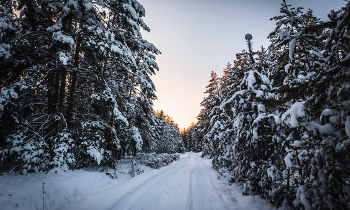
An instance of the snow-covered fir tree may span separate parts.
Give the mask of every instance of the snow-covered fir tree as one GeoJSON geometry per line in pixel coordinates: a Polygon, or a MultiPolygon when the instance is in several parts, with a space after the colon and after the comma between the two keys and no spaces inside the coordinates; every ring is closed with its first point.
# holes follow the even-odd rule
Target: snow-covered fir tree
{"type": "Polygon", "coordinates": [[[203,141],[202,145],[204,149],[204,154],[202,155],[212,154],[211,150],[215,147],[215,143],[210,136],[216,134],[212,134],[218,125],[212,122],[217,122],[219,115],[219,106],[221,102],[220,83],[220,79],[213,70],[211,73],[211,78],[207,87],[206,88],[205,94],[209,94],[202,100],[201,104],[204,108],[198,116],[200,120],[200,129],[204,131],[201,135],[203,136],[203,141]]]}
{"type": "Polygon", "coordinates": [[[159,111],[155,111],[155,115],[157,137],[157,146],[156,144],[157,149],[156,152],[161,153],[171,153],[182,152],[185,150],[182,137],[180,136],[179,131],[178,125],[173,119],[173,118],[165,114],[163,110],[159,111]]]}
{"type": "MultiPolygon", "coordinates": [[[[139,152],[160,152],[157,146],[163,140],[154,129],[158,123],[152,107],[152,100],[156,100],[155,87],[150,77],[159,69],[155,59],[160,52],[155,46],[142,38],[141,30],[150,31],[149,27],[142,21],[146,10],[137,0],[123,0],[93,1],[89,0],[63,1],[38,0],[40,1],[1,1],[0,22],[0,63],[1,67],[0,126],[0,153],[3,170],[12,170],[22,172],[46,171],[58,167],[66,169],[100,164],[113,166],[114,161],[129,153],[135,155],[139,152]]],[[[160,125],[159,130],[171,130],[172,141],[168,142],[172,152],[183,150],[183,146],[178,129],[160,125]]]]}
{"type": "Polygon", "coordinates": [[[349,48],[348,29],[349,23],[348,19],[350,10],[350,3],[349,2],[339,11],[331,11],[329,15],[329,22],[325,23],[326,39],[324,51],[323,53],[327,64],[313,80],[313,85],[317,85],[306,105],[313,117],[313,121],[308,123],[307,127],[311,134],[312,138],[317,139],[320,143],[315,149],[311,160],[310,181],[297,191],[299,196],[294,203],[304,205],[302,198],[304,192],[310,195],[308,198],[311,208],[316,209],[320,208],[333,209],[348,209],[349,207],[349,157],[348,155],[349,151],[349,105],[350,96],[349,91],[349,67],[348,62],[349,48]]]}
{"type": "MultiPolygon", "coordinates": [[[[246,194],[258,194],[267,199],[277,207],[283,206],[288,209],[349,209],[349,163],[348,159],[349,141],[349,109],[348,60],[349,47],[348,29],[349,3],[339,11],[331,11],[328,22],[323,22],[313,16],[311,8],[305,12],[300,8],[293,8],[283,1],[279,16],[274,17],[277,26],[269,36],[271,44],[266,52],[262,51],[258,62],[252,64],[250,56],[243,56],[234,61],[231,71],[225,69],[220,91],[222,93],[220,111],[215,110],[216,105],[209,110],[204,109],[201,113],[217,113],[212,121],[207,121],[206,126],[200,127],[201,120],[190,129],[193,135],[206,133],[206,138],[202,152],[213,158],[213,165],[221,174],[229,173],[232,181],[244,186],[246,194]]],[[[238,55],[247,55],[245,51],[238,55]]]]}

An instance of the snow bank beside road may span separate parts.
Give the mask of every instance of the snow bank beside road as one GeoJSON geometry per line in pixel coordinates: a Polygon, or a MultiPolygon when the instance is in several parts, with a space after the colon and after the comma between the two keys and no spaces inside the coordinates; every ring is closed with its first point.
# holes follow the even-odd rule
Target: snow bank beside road
{"type": "Polygon", "coordinates": [[[43,209],[43,182],[44,184],[44,200],[45,210],[57,209],[59,206],[76,201],[90,194],[106,189],[119,182],[132,178],[136,174],[132,170],[132,163],[135,162],[138,170],[137,174],[155,170],[151,168],[157,168],[162,167],[179,158],[179,154],[140,154],[135,157],[128,156],[118,162],[116,169],[109,169],[102,167],[94,167],[65,172],[59,171],[46,174],[9,175],[0,176],[0,209],[5,210],[36,210],[43,209]]]}
{"type": "MultiPolygon", "coordinates": [[[[204,159],[206,166],[212,170],[208,170],[209,176],[212,181],[213,179],[213,185],[218,194],[222,197],[222,201],[223,199],[230,210],[276,210],[268,201],[262,199],[257,196],[248,196],[242,195],[243,191],[240,187],[235,184],[229,185],[228,176],[224,177],[220,175],[216,171],[212,169],[212,164],[210,159],[204,159]]],[[[283,210],[281,207],[279,210],[283,210]]]]}
{"type": "Polygon", "coordinates": [[[102,190],[115,183],[119,180],[111,178],[103,172],[92,172],[81,170],[75,170],[63,173],[43,174],[29,174],[24,176],[20,175],[9,175],[0,177],[0,209],[9,210],[15,209],[18,210],[30,210],[43,209],[43,182],[44,184],[44,201],[45,209],[54,209],[63,204],[78,200],[90,193],[102,190]]]}

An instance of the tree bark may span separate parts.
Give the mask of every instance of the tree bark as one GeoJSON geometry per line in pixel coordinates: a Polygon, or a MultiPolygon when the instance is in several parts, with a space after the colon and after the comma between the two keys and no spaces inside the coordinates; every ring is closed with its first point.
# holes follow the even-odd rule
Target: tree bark
{"type": "Polygon", "coordinates": [[[66,83],[66,70],[64,67],[61,72],[61,82],[60,89],[59,106],[59,111],[63,113],[63,103],[65,95],[66,83]]]}
{"type": "Polygon", "coordinates": [[[74,68],[71,83],[69,101],[67,111],[67,120],[69,125],[71,125],[72,121],[73,112],[74,100],[74,95],[76,86],[77,78],[77,74],[79,63],[79,54],[81,42],[82,39],[80,34],[79,36],[76,45],[75,55],[74,60],[74,68]]]}
{"type": "MultiPolygon", "coordinates": [[[[61,82],[60,89],[59,106],[59,111],[63,113],[64,111],[63,101],[64,101],[66,89],[66,78],[67,72],[66,68],[62,68],[61,73],[61,82]]],[[[67,25],[67,32],[69,33],[71,32],[72,22],[73,18],[71,17],[70,16],[67,25]]]]}
{"type": "MultiPolygon", "coordinates": [[[[55,76],[54,78],[53,74],[49,74],[48,77],[48,91],[47,95],[48,103],[48,113],[49,115],[54,113],[55,109],[54,100],[55,82],[55,76]]],[[[47,60],[48,72],[52,67],[52,51],[51,47],[52,43],[52,35],[50,34],[48,38],[49,38],[48,43],[48,62],[47,60]]],[[[51,16],[49,11],[47,11],[47,22],[49,28],[51,25],[51,16]]]]}

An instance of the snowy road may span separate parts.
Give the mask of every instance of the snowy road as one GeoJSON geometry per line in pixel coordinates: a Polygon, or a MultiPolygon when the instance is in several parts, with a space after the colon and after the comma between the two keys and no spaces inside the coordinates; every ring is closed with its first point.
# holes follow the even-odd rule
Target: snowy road
{"type": "Polygon", "coordinates": [[[232,195],[232,191],[228,189],[224,189],[226,185],[222,183],[221,188],[216,177],[216,172],[210,168],[210,164],[206,164],[205,160],[201,159],[198,153],[187,153],[186,156],[168,166],[135,177],[117,184],[109,188],[97,193],[91,194],[76,202],[61,207],[58,209],[90,210],[104,209],[113,210],[127,210],[131,209],[140,210],[145,209],[149,210],[154,209],[165,210],[179,210],[183,209],[194,210],[216,209],[220,210],[231,209],[273,209],[266,203],[262,206],[258,204],[264,201],[248,196],[242,196],[240,191],[237,191],[237,195],[232,195]]]}

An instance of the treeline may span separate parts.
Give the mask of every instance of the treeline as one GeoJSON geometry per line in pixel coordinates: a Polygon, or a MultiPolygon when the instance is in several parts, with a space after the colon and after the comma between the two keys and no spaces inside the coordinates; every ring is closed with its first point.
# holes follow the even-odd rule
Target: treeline
{"type": "Polygon", "coordinates": [[[186,151],[185,146],[183,142],[182,135],[181,137],[178,125],[171,116],[165,114],[163,110],[157,111],[159,110],[155,111],[155,118],[156,124],[154,130],[155,130],[157,134],[156,139],[158,140],[156,146],[157,150],[154,150],[158,153],[175,153],[179,152],[182,153],[186,151]]]}
{"type": "Polygon", "coordinates": [[[22,173],[40,171],[47,171],[58,167],[65,170],[100,164],[114,166],[115,160],[127,155],[134,155],[138,152],[177,152],[183,150],[179,130],[176,124],[168,121],[164,114],[155,113],[152,108],[153,102],[156,98],[154,85],[150,77],[159,69],[154,57],[160,53],[155,46],[142,38],[141,30],[151,31],[141,18],[146,15],[143,6],[136,0],[56,0],[18,1],[2,0],[0,8],[0,79],[1,92],[0,99],[0,171],[17,171],[22,173]]]}
{"type": "Polygon", "coordinates": [[[302,7],[293,8],[284,1],[279,16],[272,18],[277,26],[268,37],[272,44],[266,49],[262,49],[257,52],[252,60],[248,52],[239,53],[233,64],[228,63],[221,78],[213,72],[206,90],[207,96],[201,103],[203,108],[198,117],[198,122],[182,132],[186,146],[195,151],[202,150],[204,155],[213,159],[213,167],[223,174],[230,176],[230,181],[243,186],[245,195],[259,195],[268,200],[277,207],[283,206],[287,209],[350,209],[350,63],[350,34],[349,30],[350,2],[338,11],[330,11],[329,21],[323,22],[313,16],[312,10],[304,11],[302,7]]]}

